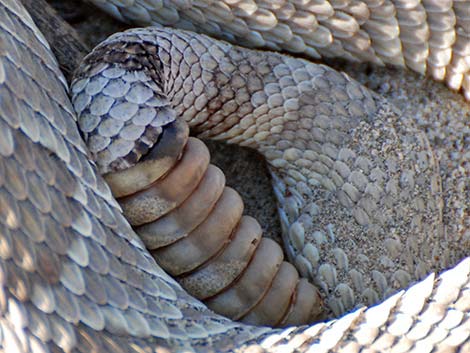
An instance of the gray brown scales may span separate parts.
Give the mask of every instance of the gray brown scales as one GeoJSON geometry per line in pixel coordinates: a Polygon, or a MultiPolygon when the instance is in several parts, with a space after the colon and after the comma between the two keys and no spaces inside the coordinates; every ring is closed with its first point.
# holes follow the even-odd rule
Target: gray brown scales
{"type": "MultiPolygon", "coordinates": [[[[305,328],[271,331],[236,324],[207,312],[202,305],[182,292],[177,285],[158,268],[118,212],[109,191],[100,178],[95,175],[86,160],[85,149],[74,127],[71,106],[66,97],[63,82],[44,41],[23,9],[16,2],[1,0],[0,25],[4,40],[0,58],[0,92],[3,99],[0,103],[1,162],[11,177],[2,179],[1,247],[2,291],[2,346],[6,351],[65,350],[133,351],[166,347],[176,349],[190,346],[197,350],[207,350],[208,344],[217,351],[242,347],[243,343],[257,344],[259,348],[268,350],[280,345],[286,350],[333,349],[337,351],[382,350],[392,347],[397,350],[433,348],[437,351],[466,350],[468,343],[468,311],[469,261],[465,261],[437,279],[430,277],[418,285],[396,295],[376,308],[362,309],[337,321],[305,328]]],[[[449,9],[463,9],[467,2],[454,2],[449,9]]]]}

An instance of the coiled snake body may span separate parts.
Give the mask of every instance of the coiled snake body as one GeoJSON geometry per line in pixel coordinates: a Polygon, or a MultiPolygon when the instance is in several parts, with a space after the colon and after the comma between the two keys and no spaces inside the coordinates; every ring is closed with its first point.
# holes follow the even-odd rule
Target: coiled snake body
{"type": "MultiPolygon", "coordinates": [[[[66,85],[43,38],[23,8],[13,0],[0,0],[0,257],[2,291],[0,292],[2,347],[6,351],[153,351],[168,348],[178,350],[192,347],[197,350],[241,350],[251,345],[250,349],[292,351],[469,351],[470,260],[466,259],[436,279],[433,274],[405,291],[400,291],[376,307],[358,309],[337,320],[306,327],[273,330],[237,324],[212,313],[196,300],[190,297],[158,267],[128,225],[103,180],[88,161],[88,152],[75,126],[74,112],[66,94],[66,85]]],[[[387,161],[386,174],[398,179],[388,187],[397,188],[399,197],[390,199],[379,193],[379,208],[412,228],[404,230],[398,222],[397,239],[402,242],[409,231],[417,235],[417,245],[411,239],[410,248],[419,247],[416,263],[411,264],[417,278],[433,267],[429,255],[443,259],[440,267],[456,260],[437,247],[442,242],[439,180],[436,180],[436,163],[427,145],[418,132],[382,99],[371,94],[356,83],[324,67],[277,55],[254,56],[185,32],[173,34],[159,29],[148,32],[137,30],[126,35],[129,44],[141,43],[160,37],[159,55],[184,49],[197,51],[198,43],[206,44],[211,55],[200,60],[203,73],[221,64],[212,59],[234,55],[247,75],[252,68],[267,62],[268,68],[260,75],[270,80],[270,72],[278,73],[280,85],[273,82],[254,98],[261,108],[266,103],[289,111],[296,102],[279,103],[280,95],[296,98],[307,108],[298,110],[312,121],[308,114],[322,108],[314,127],[305,122],[305,129],[323,128],[331,149],[315,145],[316,141],[310,134],[303,138],[314,143],[303,154],[303,140],[289,139],[289,121],[268,124],[269,132],[258,123],[259,130],[244,134],[241,118],[219,124],[224,116],[213,121],[204,119],[204,108],[198,111],[185,108],[177,87],[185,88],[165,65],[177,67],[178,59],[192,56],[173,56],[166,62],[163,60],[163,73],[155,73],[174,80],[174,89],[162,92],[171,96],[174,108],[183,110],[187,119],[199,118],[200,129],[211,127],[207,135],[219,128],[225,138],[258,147],[281,170],[277,193],[285,199],[286,226],[302,216],[303,207],[290,207],[287,198],[296,191],[288,186],[299,185],[297,194],[306,192],[290,202],[329,200],[322,193],[310,196],[303,185],[302,165],[296,173],[290,173],[284,161],[306,160],[329,163],[322,155],[341,153],[363,157],[360,169],[365,172],[368,162],[374,166],[381,160],[387,161]],[[300,82],[314,82],[317,94],[292,97],[291,92],[277,91],[283,82],[290,88],[290,77],[300,82]],[[340,102],[335,114],[350,117],[332,128],[323,117],[331,108],[328,95],[340,102]],[[419,198],[408,220],[408,212],[399,213],[410,201],[419,198]],[[428,249],[419,233],[436,239],[428,249]],[[352,136],[333,133],[342,129],[354,131],[352,136]],[[338,151],[331,151],[335,145],[348,144],[338,151]],[[359,146],[360,141],[370,148],[365,153],[359,146]],[[384,146],[393,158],[381,155],[384,146]]],[[[141,65],[145,71],[149,67],[122,55],[126,50],[138,52],[139,46],[121,44],[119,35],[109,42],[123,65],[141,65]]],[[[120,78],[122,67],[99,63],[87,69],[111,79],[120,78]]],[[[350,216],[360,225],[379,218],[379,213],[368,213],[370,202],[350,216]]],[[[123,157],[113,164],[119,166],[134,160],[127,158],[128,147],[109,148],[108,162],[114,162],[113,156],[123,157]]],[[[468,91],[468,71],[457,75],[452,69],[444,70],[452,85],[460,87],[457,81],[468,91]]],[[[457,9],[458,18],[468,25],[468,1],[454,2],[447,10],[457,9]]],[[[291,245],[291,257],[305,256],[305,244],[299,241],[301,231],[290,231],[298,242],[291,245]]],[[[309,176],[314,187],[321,185],[328,190],[328,181],[323,178],[321,164],[309,176]]],[[[449,244],[450,254],[458,254],[458,242],[465,248],[465,229],[452,228],[462,236],[449,244]]],[[[75,108],[86,107],[92,94],[82,95],[83,103],[77,103],[82,89],[75,84],[75,108]]],[[[168,105],[163,96],[152,105],[161,113],[168,105]]],[[[359,188],[362,178],[357,172],[349,179],[352,187],[359,188]]],[[[323,244],[321,229],[304,232],[323,244]]],[[[328,285],[333,269],[323,266],[323,282],[328,285]]],[[[327,206],[321,203],[307,210],[317,216],[327,206]]],[[[319,217],[324,229],[337,220],[319,217]]],[[[348,186],[343,190],[354,203],[354,189],[348,186]]],[[[222,73],[231,71],[229,63],[222,61],[222,73]]],[[[202,98],[218,85],[202,88],[202,98]]],[[[465,26],[459,28],[460,42],[466,37],[465,26]]],[[[457,46],[455,58],[466,53],[457,46]]],[[[253,116],[244,122],[248,126],[255,124],[253,116]]],[[[251,87],[255,93],[259,89],[255,79],[251,87]]],[[[234,94],[243,107],[243,95],[234,94]]],[[[147,79],[136,74],[136,83],[147,79]]],[[[110,139],[100,143],[113,147],[110,139]]],[[[142,5],[132,12],[136,18],[142,5]]],[[[91,147],[92,153],[106,150],[91,147]]],[[[237,73],[231,76],[236,87],[237,73]]],[[[148,133],[158,134],[158,126],[148,133]]],[[[371,232],[382,232],[376,226],[371,232]]]]}

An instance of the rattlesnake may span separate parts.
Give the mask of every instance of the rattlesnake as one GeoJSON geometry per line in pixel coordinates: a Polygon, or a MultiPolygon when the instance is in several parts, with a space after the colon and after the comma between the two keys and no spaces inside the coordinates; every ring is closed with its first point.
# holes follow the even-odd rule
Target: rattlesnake
{"type": "MultiPolygon", "coordinates": [[[[74,125],[72,109],[64,90],[65,85],[43,38],[38,33],[27,14],[16,2],[1,0],[0,22],[3,34],[0,73],[1,102],[0,107],[1,124],[2,184],[2,232],[2,342],[5,350],[19,350],[52,349],[55,344],[64,350],[152,350],[162,346],[176,349],[190,346],[200,350],[242,349],[248,345],[256,345],[257,349],[314,350],[384,350],[391,347],[397,350],[459,347],[463,352],[468,349],[469,259],[465,260],[435,281],[432,275],[407,291],[396,294],[379,306],[368,309],[359,309],[338,320],[312,326],[282,330],[250,327],[228,321],[207,311],[200,303],[186,295],[175,282],[158,268],[120,214],[108,188],[87,161],[87,152],[74,125]]],[[[359,87],[364,99],[372,99],[359,87]]],[[[391,107],[390,116],[397,116],[391,107]]],[[[337,80],[344,77],[332,76],[337,80]]]]}

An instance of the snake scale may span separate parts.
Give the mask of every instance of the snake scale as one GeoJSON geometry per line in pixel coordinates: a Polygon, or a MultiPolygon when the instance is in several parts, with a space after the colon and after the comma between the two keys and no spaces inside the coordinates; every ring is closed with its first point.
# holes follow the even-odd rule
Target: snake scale
{"type": "MultiPolygon", "coordinates": [[[[306,117],[319,106],[326,111],[328,99],[338,99],[336,117],[345,113],[353,117],[332,129],[321,115],[314,127],[327,130],[324,135],[337,143],[350,144],[342,152],[346,162],[360,141],[372,148],[379,141],[399,157],[398,161],[389,160],[385,171],[393,175],[403,165],[409,168],[391,188],[408,191],[384,204],[383,210],[405,207],[410,199],[421,198],[414,209],[420,219],[407,220],[407,211],[399,217],[418,237],[422,229],[440,244],[444,235],[450,253],[418,243],[416,278],[426,277],[416,284],[391,296],[377,306],[359,308],[338,319],[308,326],[277,329],[247,326],[218,316],[183,291],[178,284],[160,269],[123,217],[108,187],[88,159],[89,153],[77,129],[75,115],[67,93],[67,86],[45,41],[22,6],[15,0],[0,0],[0,263],[1,347],[5,352],[90,351],[140,352],[177,350],[218,351],[319,351],[355,352],[394,351],[441,352],[470,350],[470,258],[459,263],[450,254],[465,256],[467,217],[459,202],[449,213],[462,219],[448,226],[448,234],[442,231],[441,218],[446,219],[446,210],[440,203],[435,161],[425,140],[393,107],[352,80],[325,67],[274,54],[251,55],[234,47],[186,32],[170,32],[161,29],[137,30],[113,37],[108,43],[118,43],[123,38],[132,44],[160,38],[160,55],[171,48],[197,50],[199,42],[210,47],[214,58],[233,54],[243,70],[265,64],[264,78],[272,79],[268,69],[275,68],[288,87],[292,85],[286,72],[292,69],[298,82],[314,81],[317,95],[306,94],[297,100],[304,104],[306,117]],[[422,274],[429,269],[425,263],[428,255],[442,260],[438,267],[454,266],[438,276],[422,274]],[[355,124],[356,139],[332,132],[350,128],[355,124]],[[379,140],[366,138],[371,131],[379,140]],[[193,46],[185,46],[184,40],[192,42],[193,46]]],[[[284,44],[278,41],[279,32],[268,32],[273,28],[289,32],[286,26],[274,26],[268,11],[259,11],[261,23],[252,22],[256,9],[250,1],[226,1],[243,6],[237,14],[247,14],[244,21],[233,20],[232,30],[240,35],[223,34],[224,39],[245,39],[259,46],[303,52],[311,56],[334,56],[341,47],[346,59],[360,41],[342,30],[346,22],[355,34],[354,23],[346,21],[355,14],[372,14],[361,19],[370,32],[357,32],[360,39],[367,33],[391,37],[389,45],[398,41],[393,25],[381,31],[374,19],[374,15],[393,22],[396,4],[398,9],[420,8],[407,21],[416,20],[429,31],[421,44],[433,43],[424,51],[432,53],[448,28],[458,27],[450,41],[451,59],[430,68],[431,75],[446,80],[451,88],[463,87],[464,94],[468,95],[468,36],[469,2],[369,1],[365,11],[361,1],[291,1],[297,6],[311,6],[322,14],[301,24],[284,44]],[[318,34],[330,33],[332,45],[313,49],[300,42],[305,23],[321,30],[318,34]],[[443,20],[445,27],[419,22],[423,13],[433,20],[443,20]],[[240,30],[241,22],[250,24],[255,29],[249,35],[240,30]]],[[[280,199],[296,196],[290,203],[285,200],[286,226],[301,215],[304,209],[295,204],[302,201],[312,205],[312,197],[300,182],[301,199],[290,186],[298,186],[301,172],[288,174],[285,162],[321,157],[318,152],[334,154],[332,150],[311,144],[308,156],[299,155],[302,145],[288,145],[282,137],[282,128],[244,135],[235,122],[218,125],[221,120],[205,123],[201,116],[199,132],[214,131],[227,140],[258,147],[279,171],[276,191],[280,199]],[[278,143],[282,155],[268,146],[278,143]]],[[[409,40],[408,50],[397,49],[395,56],[383,51],[384,43],[372,36],[370,41],[381,62],[407,65],[418,71],[425,70],[427,58],[419,54],[420,45],[409,40]]],[[[100,2],[117,16],[126,15],[143,23],[153,2],[136,3],[137,7],[127,7],[133,1],[100,2]]],[[[181,24],[188,29],[191,1],[175,1],[176,9],[159,11],[163,21],[179,22],[178,9],[182,11],[181,24]]],[[[189,121],[197,112],[182,112],[185,102],[175,91],[165,91],[174,101],[166,102],[163,96],[157,106],[163,109],[170,104],[189,121]]],[[[279,108],[279,83],[271,82],[269,94],[258,96],[261,108],[266,100],[279,108]]],[[[92,72],[120,79],[122,67],[108,68],[109,63],[97,63],[92,72]]],[[[329,185],[321,176],[322,168],[318,164],[310,189],[321,191],[329,185]]],[[[226,7],[215,1],[206,11],[208,17],[227,16],[226,7]]],[[[290,250],[294,259],[303,248],[296,230],[290,250]]],[[[361,171],[367,170],[368,158],[373,164],[382,158],[379,152],[362,158],[361,171]]],[[[128,49],[135,52],[138,47],[116,44],[116,57],[122,59],[128,49]]],[[[461,161],[464,203],[468,177],[468,165],[461,161]]],[[[347,215],[360,224],[366,219],[361,211],[347,215]]],[[[209,55],[200,64],[204,70],[215,66],[209,55]]],[[[324,283],[329,284],[332,265],[322,271],[324,283]]],[[[355,173],[350,185],[360,189],[361,175],[355,173]]],[[[325,244],[321,231],[312,231],[313,238],[325,244]]],[[[310,213],[323,212],[324,203],[308,209],[310,213]]],[[[442,59],[450,51],[441,47],[436,57],[442,59]]],[[[340,238],[341,232],[335,228],[327,237],[340,238]]],[[[208,21],[209,34],[221,28],[208,21]]],[[[124,60],[120,64],[141,65],[142,61],[124,60]]],[[[345,193],[354,199],[354,189],[348,186],[345,193]]],[[[116,165],[126,165],[131,159],[122,158],[116,165]]],[[[289,24],[288,5],[282,13],[289,24]]],[[[223,72],[231,70],[229,63],[224,63],[223,72]]],[[[192,13],[196,20],[206,17],[192,13]]],[[[418,30],[401,31],[410,35],[418,30]]],[[[201,92],[210,93],[212,85],[201,92]]],[[[334,221],[326,219],[325,228],[334,221]]],[[[81,90],[74,85],[78,97],[81,90]]]]}

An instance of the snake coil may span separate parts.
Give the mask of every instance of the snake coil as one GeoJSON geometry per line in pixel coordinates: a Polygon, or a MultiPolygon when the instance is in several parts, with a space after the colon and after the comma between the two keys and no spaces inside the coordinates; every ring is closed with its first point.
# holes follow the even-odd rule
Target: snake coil
{"type": "MultiPolygon", "coordinates": [[[[108,189],[90,166],[86,158],[91,154],[126,156],[127,146],[143,146],[127,139],[144,130],[140,124],[123,126],[121,111],[129,113],[132,122],[140,123],[157,115],[141,140],[169,124],[161,96],[135,95],[139,91],[144,94],[159,84],[143,78],[140,86],[134,82],[143,76],[123,69],[137,63],[136,59],[123,55],[122,67],[112,67],[107,62],[95,63],[93,77],[81,79],[71,90],[75,93],[74,104],[78,111],[86,111],[80,123],[84,136],[96,128],[98,135],[89,138],[90,149],[86,150],[76,128],[64,81],[46,43],[19,2],[12,0],[0,0],[0,27],[2,47],[0,55],[0,129],[2,176],[0,238],[1,289],[0,294],[2,306],[0,347],[7,352],[66,351],[120,351],[124,352],[149,351],[333,351],[344,352],[375,351],[470,351],[469,328],[469,285],[470,263],[464,236],[455,241],[462,251],[454,253],[457,258],[465,260],[437,277],[432,275],[374,307],[358,309],[338,319],[306,327],[273,330],[234,323],[210,312],[184,292],[158,267],[120,215],[108,189]],[[142,97],[147,97],[144,113],[134,113],[133,104],[142,103],[142,97]],[[106,95],[94,96],[103,86],[106,95]],[[109,112],[110,118],[96,119],[109,112]]],[[[409,259],[435,261],[452,255],[448,239],[453,229],[466,231],[465,207],[459,207],[458,189],[448,193],[444,183],[443,194],[464,217],[447,217],[458,227],[448,228],[444,238],[429,239],[428,232],[404,231],[396,236],[397,241],[409,240],[409,259]],[[428,251],[432,242],[445,245],[446,252],[428,251]]],[[[431,121],[445,139],[434,146],[442,166],[451,173],[457,165],[455,180],[465,185],[468,161],[458,139],[466,136],[466,115],[438,115],[448,126],[431,121]]],[[[365,104],[354,104],[361,90],[352,83],[341,86],[329,69],[305,64],[299,68],[310,68],[317,98],[344,98],[352,113],[365,104]],[[323,88],[333,88],[330,95],[323,88]]],[[[428,179],[422,179],[422,167],[430,165],[422,158],[418,160],[418,180],[408,171],[397,178],[401,183],[389,183],[389,189],[424,205],[409,186],[414,180],[434,187],[432,168],[428,179]]],[[[281,156],[266,150],[263,140],[271,136],[262,130],[264,123],[248,142],[262,149],[273,163],[282,169],[282,157],[296,157],[298,153],[290,148],[281,156]]],[[[300,61],[259,54],[252,58],[264,63],[269,60],[282,78],[291,73],[279,64],[298,69],[300,61]]],[[[181,35],[168,33],[160,54],[167,59],[165,48],[189,49],[180,41],[181,35]]],[[[468,8],[468,2],[440,2],[458,15],[468,8]]],[[[278,103],[277,83],[271,83],[267,92],[268,103],[278,103]]],[[[383,170],[392,178],[396,176],[397,165],[390,157],[383,170]]],[[[315,97],[307,95],[293,102],[308,103],[302,113],[315,112],[308,102],[315,97]]],[[[114,43],[114,47],[136,52],[139,46],[114,43]]],[[[392,114],[377,109],[378,120],[387,118],[396,123],[392,114]]],[[[190,38],[194,51],[208,39],[190,38]]],[[[401,206],[388,197],[391,207],[378,207],[380,213],[401,206]]],[[[412,129],[397,133],[411,141],[416,134],[412,129]]],[[[178,79],[176,88],[198,88],[178,79]]],[[[405,158],[413,154],[406,148],[395,148],[405,158]]],[[[352,150],[351,140],[344,140],[342,151],[352,150]]],[[[175,61],[165,61],[167,68],[179,69],[175,61]]],[[[181,97],[176,90],[168,89],[169,98],[181,97]]],[[[194,121],[186,114],[185,118],[193,128],[202,120],[194,121]]],[[[350,185],[343,187],[352,196],[358,195],[350,185]]],[[[217,47],[211,46],[211,53],[220,59],[217,47]]],[[[143,43],[152,33],[139,33],[143,43]]],[[[360,180],[357,173],[350,173],[352,182],[360,180]]],[[[315,130],[304,130],[295,141],[315,130]]],[[[392,247],[399,256],[407,249],[392,247]]],[[[220,60],[226,72],[233,67],[220,60]]],[[[310,230],[306,226],[305,240],[309,242],[310,230]]],[[[353,159],[364,166],[365,157],[353,159]]],[[[418,274],[427,267],[417,263],[418,274]]],[[[202,63],[213,67],[209,56],[202,63]]],[[[173,107],[182,112],[177,98],[173,107]]],[[[462,26],[448,25],[461,33],[462,26]]],[[[328,247],[316,249],[328,255],[328,247]]],[[[189,58],[198,56],[179,55],[175,58],[189,58]]],[[[272,133],[283,133],[274,125],[272,133]]],[[[323,157],[308,151],[311,158],[323,157]]],[[[166,78],[175,78],[168,69],[166,78]]],[[[306,166],[308,161],[294,158],[306,166]]],[[[337,227],[334,240],[339,243],[337,227]]],[[[294,70],[301,79],[306,75],[294,70]]],[[[334,114],[331,121],[341,122],[334,114]]],[[[327,266],[333,272],[334,261],[327,266]]],[[[273,78],[268,72],[262,79],[273,78]]],[[[386,124],[378,125],[380,133],[386,124]]],[[[322,103],[323,112],[329,106],[322,103]]],[[[350,151],[345,157],[355,157],[350,151]]],[[[238,82],[240,76],[231,74],[238,82]]]]}

